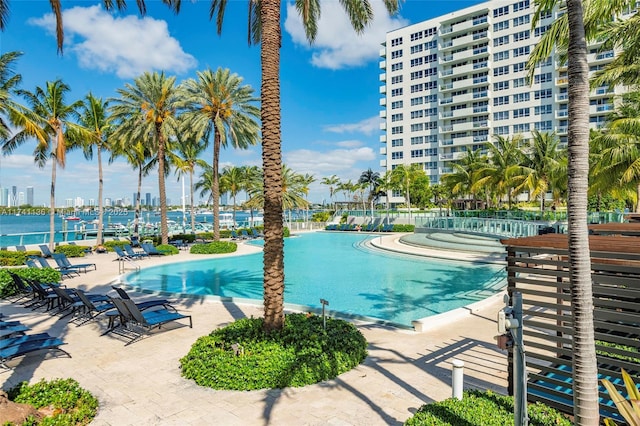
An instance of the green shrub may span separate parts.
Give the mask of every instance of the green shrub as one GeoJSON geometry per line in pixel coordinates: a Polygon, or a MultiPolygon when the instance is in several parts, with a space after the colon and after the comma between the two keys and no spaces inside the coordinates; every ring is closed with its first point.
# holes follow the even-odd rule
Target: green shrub
{"type": "Polygon", "coordinates": [[[174,246],[169,244],[161,244],[157,246],[156,245],[155,249],[165,255],[175,255],[179,253],[179,249],[174,246]]]}
{"type": "Polygon", "coordinates": [[[286,316],[284,329],[266,334],[263,330],[263,318],[246,318],[238,320],[226,327],[213,331],[210,335],[201,337],[196,341],[187,355],[180,360],[183,376],[194,380],[197,384],[217,389],[246,390],[303,386],[334,378],[338,375],[353,368],[363,361],[366,356],[367,341],[355,326],[343,320],[327,318],[325,331],[322,318],[314,315],[292,314],[286,316]]]}
{"type": "Polygon", "coordinates": [[[56,247],[54,251],[56,253],[60,253],[64,254],[68,257],[85,257],[85,248],[87,247],[65,244],[67,245],[61,245],[56,247]]]}
{"type": "Polygon", "coordinates": [[[109,240],[111,241],[107,241],[103,242],[103,245],[109,253],[114,251],[113,247],[115,246],[119,246],[121,248],[125,247],[123,246],[129,244],[131,244],[127,241],[119,241],[109,240]]]}
{"type": "Polygon", "coordinates": [[[37,408],[49,407],[53,408],[53,414],[42,419],[39,425],[88,425],[97,414],[98,401],[91,393],[79,386],[78,382],[72,379],[55,379],[48,382],[43,380],[33,385],[23,382],[8,392],[9,398],[15,402],[29,404],[37,408]]]}
{"type": "MultiPolygon", "coordinates": [[[[467,426],[502,426],[515,424],[513,411],[514,407],[513,397],[499,395],[489,391],[484,392],[475,390],[465,391],[462,400],[451,398],[444,401],[427,404],[421,407],[416,414],[404,423],[408,426],[454,426],[463,424],[467,426]]],[[[537,403],[528,405],[529,425],[534,426],[567,426],[573,424],[564,415],[542,404],[537,403]]]]}
{"type": "Polygon", "coordinates": [[[312,214],[311,221],[314,222],[328,222],[331,216],[331,213],[327,211],[322,211],[320,212],[316,212],[312,214]]]}
{"type": "Polygon", "coordinates": [[[25,261],[27,257],[25,252],[12,251],[6,250],[0,250],[0,266],[15,266],[24,265],[25,261]]]}
{"type": "Polygon", "coordinates": [[[393,227],[393,232],[414,232],[415,228],[415,226],[414,225],[404,224],[394,224],[393,227]]]}
{"type": "Polygon", "coordinates": [[[0,269],[0,297],[6,297],[14,294],[15,290],[12,279],[8,272],[8,270],[24,278],[32,279],[39,282],[48,283],[56,283],[61,280],[61,276],[60,272],[52,268],[17,268],[13,269],[0,269]]]}
{"type": "Polygon", "coordinates": [[[169,241],[181,240],[184,242],[188,243],[192,243],[196,240],[196,235],[194,234],[175,234],[177,235],[172,235],[169,241]]]}
{"type": "Polygon", "coordinates": [[[204,244],[196,244],[190,247],[190,253],[195,254],[216,254],[231,253],[237,251],[237,245],[235,242],[225,241],[215,241],[210,243],[204,244]]]}
{"type": "Polygon", "coordinates": [[[285,226],[283,229],[283,237],[290,237],[290,230],[289,228],[285,226]]]}

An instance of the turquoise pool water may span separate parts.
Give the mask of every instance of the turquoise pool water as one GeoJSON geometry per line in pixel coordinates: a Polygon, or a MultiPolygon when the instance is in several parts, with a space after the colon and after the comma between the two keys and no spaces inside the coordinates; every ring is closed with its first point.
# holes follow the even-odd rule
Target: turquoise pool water
{"type": "MultiPolygon", "coordinates": [[[[329,300],[329,310],[349,315],[369,317],[403,326],[411,326],[411,321],[451,310],[484,299],[500,290],[505,276],[504,268],[498,265],[451,261],[413,256],[396,255],[366,247],[364,242],[373,237],[360,234],[316,232],[285,239],[285,303],[321,308],[320,299],[329,300]]],[[[197,295],[215,295],[225,298],[262,300],[263,288],[262,253],[249,255],[184,262],[152,267],[127,275],[123,280],[126,284],[148,290],[197,295]]]]}

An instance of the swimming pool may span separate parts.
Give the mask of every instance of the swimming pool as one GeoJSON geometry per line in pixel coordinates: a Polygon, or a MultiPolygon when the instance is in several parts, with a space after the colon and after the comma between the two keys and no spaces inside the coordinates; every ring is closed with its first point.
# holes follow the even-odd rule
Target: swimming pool
{"type": "MultiPolygon", "coordinates": [[[[348,315],[368,317],[403,326],[411,326],[411,321],[451,310],[486,298],[501,290],[505,275],[504,267],[497,265],[462,262],[393,254],[369,248],[365,242],[373,237],[360,234],[315,232],[285,239],[285,303],[320,308],[320,298],[329,301],[328,309],[348,315]]],[[[262,301],[263,289],[262,252],[254,254],[214,259],[205,259],[150,267],[123,277],[123,283],[146,290],[195,295],[213,295],[235,300],[250,299],[262,301]]]]}

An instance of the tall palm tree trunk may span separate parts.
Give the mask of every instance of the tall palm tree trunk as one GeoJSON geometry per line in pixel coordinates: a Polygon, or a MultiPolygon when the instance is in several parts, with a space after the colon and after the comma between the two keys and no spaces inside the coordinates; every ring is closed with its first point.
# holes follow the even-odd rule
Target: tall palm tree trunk
{"type": "Polygon", "coordinates": [[[190,184],[190,207],[191,225],[191,229],[193,234],[197,233],[196,232],[195,227],[195,222],[194,195],[193,173],[193,167],[189,170],[190,184]]]}
{"type": "Polygon", "coordinates": [[[283,228],[282,185],[281,130],[280,85],[279,76],[281,31],[280,24],[281,0],[262,0],[261,9],[262,38],[261,43],[261,65],[262,69],[261,98],[262,141],[263,147],[262,153],[264,177],[264,281],[264,327],[267,332],[284,328],[284,251],[283,228]]]}
{"type": "Polygon", "coordinates": [[[219,211],[220,206],[219,169],[219,156],[221,141],[221,136],[217,127],[214,131],[214,137],[212,173],[212,192],[211,190],[213,201],[213,217],[214,225],[213,229],[214,233],[214,241],[218,241],[220,238],[219,211]]]}
{"type": "Polygon", "coordinates": [[[570,280],[573,317],[573,390],[574,413],[576,424],[594,426],[599,425],[597,363],[595,351],[591,267],[587,220],[587,207],[589,135],[589,65],[587,61],[587,48],[583,20],[582,0],[566,0],[569,25],[568,65],[569,92],[568,165],[568,223],[570,280]]]}
{"type": "Polygon", "coordinates": [[[156,129],[156,133],[158,136],[158,179],[160,203],[161,223],[161,244],[168,244],[167,206],[166,198],[165,175],[165,144],[164,137],[161,132],[159,124],[156,129]]]}
{"type": "Polygon", "coordinates": [[[140,199],[143,175],[143,169],[141,165],[138,169],[137,197],[136,208],[135,206],[134,223],[134,234],[138,236],[139,234],[139,227],[141,212],[141,199],[140,199]]]}
{"type": "Polygon", "coordinates": [[[103,243],[103,185],[103,169],[101,159],[101,149],[98,145],[97,155],[99,178],[98,203],[98,221],[97,238],[96,245],[100,247],[103,243]]]}
{"type": "Polygon", "coordinates": [[[52,159],[52,169],[50,193],[50,229],[49,248],[52,252],[54,250],[55,242],[55,187],[57,167],[57,158],[52,159]]]}
{"type": "Polygon", "coordinates": [[[635,211],[636,213],[640,213],[640,182],[636,187],[636,206],[635,211]]]}

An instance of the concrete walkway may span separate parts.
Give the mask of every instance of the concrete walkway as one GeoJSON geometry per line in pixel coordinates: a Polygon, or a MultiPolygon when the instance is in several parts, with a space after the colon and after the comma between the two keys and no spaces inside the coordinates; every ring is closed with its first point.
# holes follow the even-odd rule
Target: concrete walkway
{"type": "MultiPolygon", "coordinates": [[[[45,331],[63,338],[71,358],[49,354],[34,354],[11,362],[12,370],[0,371],[0,380],[4,390],[22,381],[73,377],[100,400],[99,414],[91,425],[392,425],[403,424],[422,404],[447,398],[451,395],[451,362],[454,358],[465,361],[465,387],[506,392],[506,353],[496,347],[493,336],[497,334],[495,318],[503,303],[496,298],[463,316],[452,316],[446,325],[431,328],[423,333],[363,323],[357,324],[369,343],[369,355],[363,364],[333,380],[306,387],[244,392],[214,390],[200,387],[180,376],[179,359],[186,354],[196,339],[241,317],[262,315],[261,306],[224,303],[206,297],[180,300],[176,305],[178,309],[193,316],[193,329],[178,322],[127,347],[119,336],[99,336],[106,326],[105,321],[92,322],[80,327],[47,313],[28,310],[1,300],[0,307],[2,313],[29,325],[34,332],[45,331]]],[[[66,285],[90,291],[113,294],[109,284],[118,281],[118,266],[113,253],[89,256],[82,261],[97,263],[97,271],[64,281],[66,285]]],[[[178,256],[139,261],[141,267],[203,258],[182,251],[178,256]]],[[[403,248],[397,240],[398,235],[386,235],[379,240],[379,245],[420,254],[420,247],[403,248]]],[[[257,250],[252,246],[240,244],[238,254],[257,250]]],[[[141,300],[150,296],[136,293],[136,298],[141,300]]],[[[451,256],[461,260],[463,255],[457,252],[451,256]]],[[[422,254],[433,255],[426,249],[422,254]]]]}

